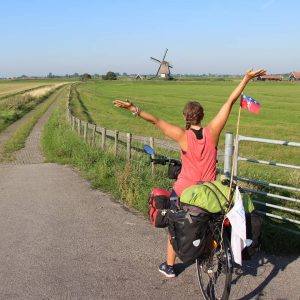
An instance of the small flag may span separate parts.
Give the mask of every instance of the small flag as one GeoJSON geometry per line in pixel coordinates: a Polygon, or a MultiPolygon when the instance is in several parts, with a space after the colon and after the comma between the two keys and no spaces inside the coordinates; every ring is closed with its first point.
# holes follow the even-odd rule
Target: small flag
{"type": "Polygon", "coordinates": [[[246,95],[242,94],[241,97],[241,99],[240,106],[245,109],[249,111],[250,112],[258,114],[261,107],[261,104],[259,102],[252,98],[246,95]]]}
{"type": "Polygon", "coordinates": [[[245,212],[241,195],[237,186],[235,196],[236,194],[235,203],[231,210],[226,214],[230,222],[232,227],[231,234],[231,246],[234,260],[237,264],[242,265],[242,257],[241,252],[246,246],[246,223],[245,212]]]}

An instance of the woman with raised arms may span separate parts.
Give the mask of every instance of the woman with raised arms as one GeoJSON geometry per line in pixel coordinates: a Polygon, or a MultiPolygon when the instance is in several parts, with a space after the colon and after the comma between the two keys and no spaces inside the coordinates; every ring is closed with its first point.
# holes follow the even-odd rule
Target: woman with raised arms
{"type": "MultiPolygon", "coordinates": [[[[163,132],[167,136],[179,144],[182,164],[182,168],[177,180],[173,186],[171,197],[177,196],[179,198],[183,190],[192,185],[198,184],[202,182],[213,181],[216,179],[216,168],[217,148],[220,135],[230,114],[232,107],[239,97],[249,81],[258,76],[265,74],[265,69],[254,70],[250,69],[245,74],[243,78],[216,115],[204,128],[201,123],[204,116],[204,110],[198,101],[190,101],[184,106],[183,113],[183,117],[185,121],[185,129],[169,123],[162,119],[158,118],[136,106],[130,101],[114,100],[113,104],[117,107],[129,110],[130,112],[151,123],[163,132]]],[[[174,266],[176,255],[168,237],[167,248],[167,260],[159,266],[159,271],[167,277],[175,277],[174,266]]]]}

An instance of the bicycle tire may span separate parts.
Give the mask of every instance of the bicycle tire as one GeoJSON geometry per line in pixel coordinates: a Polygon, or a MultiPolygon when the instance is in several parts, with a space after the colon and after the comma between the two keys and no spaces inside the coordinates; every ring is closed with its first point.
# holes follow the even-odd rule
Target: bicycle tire
{"type": "Polygon", "coordinates": [[[216,244],[210,252],[202,257],[198,258],[196,261],[196,267],[197,271],[198,281],[203,298],[207,300],[227,300],[229,297],[231,287],[232,273],[233,269],[232,254],[230,244],[226,230],[223,235],[223,242],[221,242],[221,235],[219,229],[215,228],[213,236],[213,240],[217,242],[216,244]]]}

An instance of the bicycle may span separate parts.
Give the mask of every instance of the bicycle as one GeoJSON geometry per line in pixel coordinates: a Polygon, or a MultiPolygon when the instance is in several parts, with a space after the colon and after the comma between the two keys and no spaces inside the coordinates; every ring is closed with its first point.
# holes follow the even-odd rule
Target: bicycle
{"type": "Polygon", "coordinates": [[[224,222],[224,214],[220,214],[217,216],[211,216],[211,220],[209,221],[208,238],[208,251],[203,253],[203,255],[196,259],[196,267],[200,289],[204,298],[205,299],[222,300],[226,300],[229,298],[233,269],[233,260],[229,236],[230,238],[230,224],[226,218],[224,222]]]}
{"type": "MultiPolygon", "coordinates": [[[[204,252],[199,255],[195,262],[197,278],[203,298],[207,300],[228,300],[230,293],[233,268],[233,260],[230,242],[230,224],[228,219],[224,218],[224,211],[223,213],[211,214],[209,216],[208,226],[206,234],[206,243],[204,252]]],[[[163,156],[157,158],[153,158],[154,154],[154,150],[150,147],[146,145],[144,148],[145,152],[150,156],[150,161],[154,164],[168,165],[172,167],[176,166],[177,174],[171,178],[176,179],[181,167],[181,162],[178,160],[163,156]]]]}

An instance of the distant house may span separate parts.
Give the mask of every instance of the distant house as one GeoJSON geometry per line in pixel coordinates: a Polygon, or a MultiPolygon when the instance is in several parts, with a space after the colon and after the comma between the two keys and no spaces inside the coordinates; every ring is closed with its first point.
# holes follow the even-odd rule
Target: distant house
{"type": "Polygon", "coordinates": [[[136,75],[135,79],[138,80],[142,80],[146,79],[146,75],[142,75],[138,74],[139,75],[136,75]]]}
{"type": "Polygon", "coordinates": [[[265,81],[269,80],[268,81],[270,80],[271,81],[281,81],[283,78],[283,76],[279,75],[262,75],[264,76],[259,76],[258,75],[257,80],[265,81]]]}
{"type": "Polygon", "coordinates": [[[296,80],[300,80],[300,72],[291,72],[290,77],[289,75],[289,80],[292,81],[296,80]]]}

